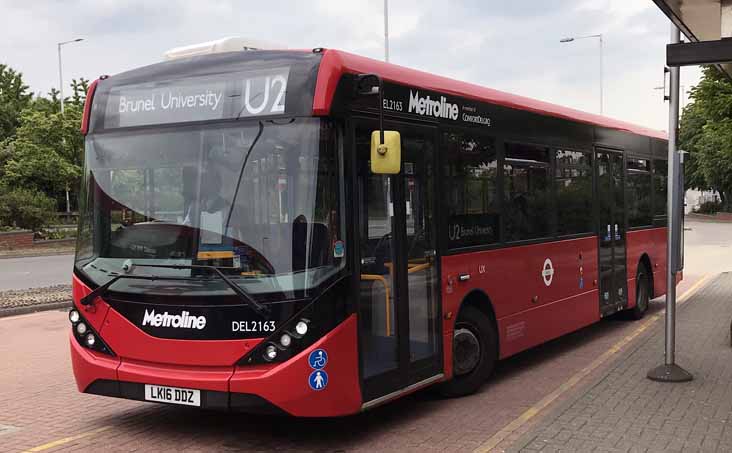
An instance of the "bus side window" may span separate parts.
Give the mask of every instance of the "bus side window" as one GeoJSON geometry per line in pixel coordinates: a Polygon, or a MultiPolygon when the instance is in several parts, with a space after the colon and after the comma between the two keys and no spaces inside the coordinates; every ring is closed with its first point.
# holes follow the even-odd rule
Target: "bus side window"
{"type": "Polygon", "coordinates": [[[565,150],[555,150],[555,161],[556,165],[555,180],[557,191],[557,204],[558,220],[557,229],[559,235],[569,235],[593,232],[592,168],[591,163],[591,154],[586,152],[565,150]]]}
{"type": "Polygon", "coordinates": [[[667,171],[668,173],[667,161],[656,159],[653,162],[653,179],[654,201],[654,215],[664,217],[667,215],[667,171]]]}
{"type": "Polygon", "coordinates": [[[650,160],[641,158],[627,157],[626,195],[629,227],[647,226],[652,224],[653,215],[653,211],[651,203],[651,194],[652,180],[650,168],[650,160]]]}
{"type": "Polygon", "coordinates": [[[505,241],[519,241],[549,237],[552,233],[553,200],[551,187],[550,170],[550,159],[549,148],[541,146],[511,143],[505,143],[505,158],[503,167],[505,208],[505,241]]]}
{"type": "Polygon", "coordinates": [[[490,244],[498,241],[499,223],[500,218],[497,195],[497,156],[494,138],[453,131],[443,134],[443,145],[446,149],[445,170],[447,185],[445,205],[448,211],[448,243],[450,248],[456,248],[490,244]]]}

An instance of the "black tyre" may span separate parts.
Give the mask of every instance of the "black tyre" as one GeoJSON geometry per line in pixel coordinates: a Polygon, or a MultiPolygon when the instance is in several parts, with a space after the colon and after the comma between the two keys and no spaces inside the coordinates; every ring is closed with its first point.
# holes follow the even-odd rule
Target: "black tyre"
{"type": "Polygon", "coordinates": [[[628,312],[629,317],[634,320],[638,320],[642,319],[648,309],[651,297],[650,276],[645,265],[640,265],[636,278],[636,302],[635,307],[628,312]]]}
{"type": "Polygon", "coordinates": [[[493,372],[497,359],[497,334],[490,319],[476,307],[467,306],[462,308],[455,325],[453,340],[453,378],[439,387],[440,394],[447,397],[457,397],[475,393],[485,381],[493,372]]]}

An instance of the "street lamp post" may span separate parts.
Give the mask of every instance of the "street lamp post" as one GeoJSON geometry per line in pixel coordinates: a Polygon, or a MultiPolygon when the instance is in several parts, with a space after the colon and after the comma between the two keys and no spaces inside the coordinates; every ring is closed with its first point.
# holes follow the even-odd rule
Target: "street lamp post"
{"type": "MultiPolygon", "coordinates": [[[[60,110],[62,117],[64,113],[64,104],[63,83],[62,62],[61,51],[61,47],[66,44],[78,42],[83,41],[83,38],[78,38],[71,40],[57,43],[58,58],[59,74],[59,84],[60,106],[60,110]]],[[[67,214],[70,213],[70,190],[67,184],[65,192],[66,200],[66,210],[67,214]]]]}
{"type": "Polygon", "coordinates": [[[385,62],[389,63],[389,51],[388,20],[388,0],[384,0],[384,40],[385,62]]]}
{"type": "Polygon", "coordinates": [[[595,38],[599,38],[600,52],[600,114],[603,114],[603,90],[604,80],[603,59],[604,47],[603,34],[594,34],[596,35],[591,35],[576,37],[567,37],[560,40],[560,43],[567,43],[582,39],[595,38]]]}
{"type": "MultiPolygon", "coordinates": [[[[60,106],[60,110],[63,115],[64,112],[64,104],[63,85],[62,62],[61,51],[61,47],[66,44],[78,42],[83,41],[83,38],[78,38],[71,40],[57,43],[58,58],[59,74],[60,106]]],[[[68,207],[68,199],[67,201],[67,209],[68,207]]]]}

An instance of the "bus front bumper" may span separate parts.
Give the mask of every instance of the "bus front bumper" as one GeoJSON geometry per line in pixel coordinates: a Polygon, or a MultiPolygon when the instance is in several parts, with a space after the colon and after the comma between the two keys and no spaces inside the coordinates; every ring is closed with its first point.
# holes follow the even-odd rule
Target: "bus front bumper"
{"type": "Polygon", "coordinates": [[[356,339],[357,317],[353,315],[311,346],[286,362],[266,365],[211,367],[176,366],[157,363],[143,362],[108,356],[85,348],[70,334],[72,365],[79,392],[136,400],[146,401],[145,384],[200,390],[200,407],[206,409],[239,411],[258,414],[285,414],[302,417],[328,417],[352,414],[360,411],[362,402],[358,375],[357,344],[356,339]],[[324,349],[328,355],[328,362],[322,370],[315,370],[309,366],[308,356],[316,349],[324,349]],[[316,390],[310,385],[311,374],[318,371],[327,373],[327,383],[323,388],[316,390]]]}

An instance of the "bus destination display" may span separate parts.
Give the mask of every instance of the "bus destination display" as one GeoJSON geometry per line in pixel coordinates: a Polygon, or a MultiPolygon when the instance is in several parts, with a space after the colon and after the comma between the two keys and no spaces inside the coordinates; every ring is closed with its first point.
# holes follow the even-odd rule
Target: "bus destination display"
{"type": "Polygon", "coordinates": [[[111,128],[141,126],[145,125],[179,123],[284,114],[289,72],[289,68],[275,68],[264,71],[257,71],[224,77],[199,77],[182,80],[155,82],[151,84],[115,87],[110,91],[107,101],[104,127],[111,128]]]}

